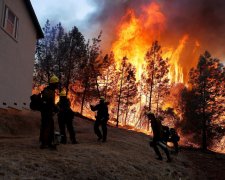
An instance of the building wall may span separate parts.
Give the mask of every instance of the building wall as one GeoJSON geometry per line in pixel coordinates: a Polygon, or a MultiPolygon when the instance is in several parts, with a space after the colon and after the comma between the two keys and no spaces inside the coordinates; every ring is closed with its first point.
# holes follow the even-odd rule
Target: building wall
{"type": "Polygon", "coordinates": [[[25,108],[29,108],[30,97],[32,92],[32,86],[34,58],[35,51],[36,35],[36,31],[31,18],[23,0],[0,0],[0,19],[1,23],[0,28],[0,108],[12,107],[18,109],[25,108]],[[5,3],[17,17],[19,19],[18,30],[18,36],[17,41],[5,32],[2,26],[3,25],[2,21],[3,17],[4,5],[5,3]],[[4,102],[7,105],[3,105],[4,102]]]}

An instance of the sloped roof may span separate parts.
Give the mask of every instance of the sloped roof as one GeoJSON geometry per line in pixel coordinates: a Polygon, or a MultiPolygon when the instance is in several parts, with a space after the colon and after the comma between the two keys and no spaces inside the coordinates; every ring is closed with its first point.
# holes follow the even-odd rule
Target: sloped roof
{"type": "Polygon", "coordinates": [[[25,3],[29,13],[32,19],[32,20],[37,32],[37,39],[39,39],[44,38],[44,35],[41,27],[39,23],[33,8],[31,3],[30,0],[24,0],[25,3]]]}

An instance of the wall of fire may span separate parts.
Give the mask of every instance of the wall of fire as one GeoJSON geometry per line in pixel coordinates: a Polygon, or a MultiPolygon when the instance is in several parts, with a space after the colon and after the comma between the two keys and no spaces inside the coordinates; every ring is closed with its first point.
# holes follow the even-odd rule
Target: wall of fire
{"type": "Polygon", "coordinates": [[[36,38],[36,30],[34,26],[31,18],[23,1],[7,0],[1,0],[0,3],[0,108],[7,108],[9,107],[19,109],[25,108],[29,108],[30,97],[32,92],[33,69],[34,61],[35,48],[36,38]],[[8,6],[18,19],[17,38],[12,37],[3,27],[5,7],[8,6]]]}

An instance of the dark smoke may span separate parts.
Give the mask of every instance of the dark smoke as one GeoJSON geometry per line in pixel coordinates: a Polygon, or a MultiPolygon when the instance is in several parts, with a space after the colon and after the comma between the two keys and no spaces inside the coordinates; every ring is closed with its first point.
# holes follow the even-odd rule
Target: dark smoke
{"type": "MultiPolygon", "coordinates": [[[[178,42],[181,37],[186,33],[190,34],[191,39],[198,39],[201,45],[201,51],[198,53],[203,53],[203,51],[207,50],[213,54],[211,55],[221,58],[225,60],[225,0],[157,0],[159,1],[154,1],[161,4],[163,14],[165,14],[167,21],[166,29],[162,39],[164,39],[168,42],[174,42],[175,39],[178,42]]],[[[99,24],[99,29],[103,30],[103,39],[106,38],[104,46],[110,48],[111,42],[114,38],[116,26],[119,23],[121,18],[125,13],[128,8],[134,8],[137,14],[141,12],[141,6],[149,4],[154,0],[115,0],[111,1],[107,0],[94,0],[92,3],[98,4],[99,10],[90,18],[90,22],[99,24]]]]}

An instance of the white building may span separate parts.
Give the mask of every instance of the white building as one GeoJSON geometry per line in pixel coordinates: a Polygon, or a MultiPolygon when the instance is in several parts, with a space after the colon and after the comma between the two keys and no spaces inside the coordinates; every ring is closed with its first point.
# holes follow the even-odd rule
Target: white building
{"type": "Polygon", "coordinates": [[[10,107],[18,109],[29,108],[30,98],[32,91],[33,70],[34,62],[35,47],[37,39],[43,38],[43,33],[39,24],[36,16],[31,4],[30,0],[0,0],[0,108],[5,108],[10,107]]]}

